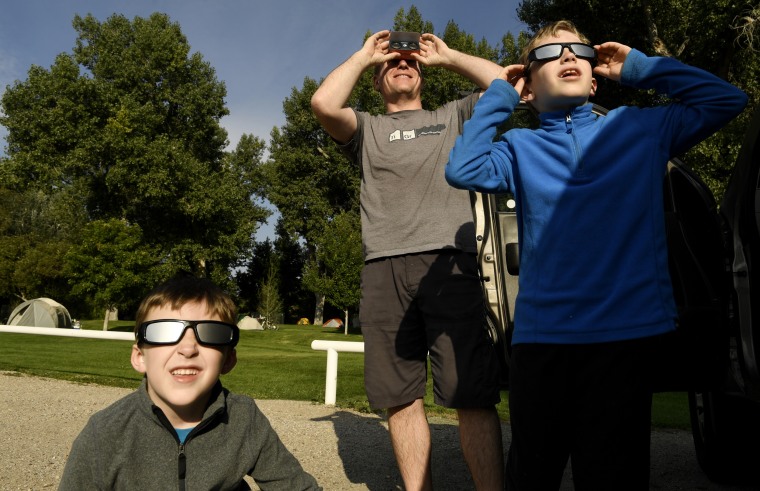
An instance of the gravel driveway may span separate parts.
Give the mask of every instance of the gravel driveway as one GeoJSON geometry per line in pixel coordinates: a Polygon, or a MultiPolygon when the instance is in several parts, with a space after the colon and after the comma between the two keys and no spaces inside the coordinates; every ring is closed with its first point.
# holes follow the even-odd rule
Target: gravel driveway
{"type": "MultiPolygon", "coordinates": [[[[126,389],[81,384],[0,372],[0,418],[3,430],[0,439],[0,490],[32,490],[55,489],[61,476],[70,445],[91,414],[131,391],[126,389]]],[[[402,489],[400,477],[396,468],[384,420],[378,416],[301,401],[259,400],[259,404],[286,445],[326,490],[366,490],[381,491],[402,489]]],[[[697,466],[690,433],[682,431],[655,431],[652,436],[652,469],[651,490],[722,490],[745,491],[751,488],[719,486],[706,479],[697,466]]],[[[433,470],[436,489],[460,491],[474,489],[459,449],[456,425],[445,419],[432,419],[431,423],[433,443],[433,470]]],[[[572,480],[568,471],[562,490],[572,490],[572,480]]],[[[509,440],[509,425],[503,425],[505,450],[509,440]]]]}

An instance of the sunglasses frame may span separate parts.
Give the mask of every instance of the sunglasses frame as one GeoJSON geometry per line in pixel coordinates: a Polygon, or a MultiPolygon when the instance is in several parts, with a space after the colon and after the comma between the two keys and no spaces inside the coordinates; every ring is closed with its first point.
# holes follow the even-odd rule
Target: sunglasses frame
{"type": "Polygon", "coordinates": [[[557,59],[561,57],[565,49],[569,49],[576,57],[588,60],[592,60],[596,61],[597,57],[597,51],[593,46],[585,43],[575,42],[571,42],[569,43],[548,43],[537,47],[531,50],[528,55],[528,62],[537,61],[547,61],[557,59]],[[561,46],[562,48],[556,56],[541,58],[540,60],[536,55],[536,51],[548,46],[561,46]],[[578,45],[590,48],[594,54],[590,57],[579,54],[573,47],[578,45]]]}
{"type": "Polygon", "coordinates": [[[193,332],[198,343],[204,346],[220,347],[225,346],[236,346],[239,340],[239,329],[237,325],[215,320],[196,320],[192,321],[177,319],[157,319],[141,323],[136,334],[137,342],[157,346],[168,346],[178,344],[188,328],[192,328],[193,332]],[[182,323],[183,327],[181,332],[176,340],[172,342],[157,342],[146,340],[146,334],[147,328],[152,324],[161,323],[163,322],[182,323]],[[222,343],[210,343],[202,340],[197,329],[199,324],[213,324],[226,326],[231,329],[232,336],[229,341],[222,343]]]}
{"type": "Polygon", "coordinates": [[[568,43],[548,43],[537,47],[531,50],[528,54],[527,64],[524,71],[524,76],[529,78],[529,69],[532,62],[541,62],[555,60],[560,58],[566,49],[568,49],[577,57],[589,61],[593,69],[597,61],[597,50],[592,45],[580,42],[570,42],[568,43]],[[558,55],[539,59],[536,55],[536,51],[547,46],[561,46],[561,48],[558,55]],[[589,57],[578,54],[573,47],[575,45],[580,45],[591,48],[594,54],[593,57],[589,57]]]}

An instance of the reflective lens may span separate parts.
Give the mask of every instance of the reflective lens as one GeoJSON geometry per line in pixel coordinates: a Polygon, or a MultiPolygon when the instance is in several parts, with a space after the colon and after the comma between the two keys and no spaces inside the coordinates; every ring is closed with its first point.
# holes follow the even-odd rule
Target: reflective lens
{"type": "Polygon", "coordinates": [[[193,328],[195,336],[198,342],[203,345],[220,346],[237,344],[239,336],[239,330],[237,326],[219,321],[196,321],[174,320],[155,320],[141,324],[137,334],[138,342],[156,345],[171,345],[179,342],[187,328],[193,328]]]}
{"type": "Polygon", "coordinates": [[[412,41],[391,41],[389,45],[391,50],[419,50],[419,43],[412,41]]]}
{"type": "Polygon", "coordinates": [[[578,57],[589,60],[596,60],[596,51],[592,46],[581,43],[551,43],[536,48],[531,51],[528,56],[528,61],[546,61],[560,58],[566,47],[578,57]]]}

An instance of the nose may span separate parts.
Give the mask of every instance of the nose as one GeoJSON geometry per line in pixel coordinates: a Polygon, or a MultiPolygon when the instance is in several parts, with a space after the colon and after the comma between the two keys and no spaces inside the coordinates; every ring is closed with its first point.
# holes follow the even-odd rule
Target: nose
{"type": "Polygon", "coordinates": [[[561,57],[563,61],[571,61],[576,60],[576,57],[574,52],[568,47],[563,47],[563,51],[561,57]]]}
{"type": "Polygon", "coordinates": [[[183,334],[177,345],[177,352],[183,356],[190,357],[198,353],[198,344],[193,328],[187,328],[183,334]]]}

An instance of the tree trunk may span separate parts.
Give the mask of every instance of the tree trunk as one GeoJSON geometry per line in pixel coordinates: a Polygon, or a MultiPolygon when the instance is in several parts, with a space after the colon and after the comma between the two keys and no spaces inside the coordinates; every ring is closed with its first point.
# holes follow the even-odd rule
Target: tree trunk
{"type": "Polygon", "coordinates": [[[348,310],[344,310],[344,335],[347,335],[348,333],[349,316],[349,312],[348,310]]]}
{"type": "Polygon", "coordinates": [[[314,319],[314,325],[322,325],[324,321],[323,320],[324,308],[325,298],[324,294],[317,293],[315,294],[316,300],[314,319]]]}
{"type": "Polygon", "coordinates": [[[109,320],[118,320],[118,309],[116,308],[109,308],[105,310],[104,318],[103,331],[107,331],[108,330],[108,326],[109,320]]]}

